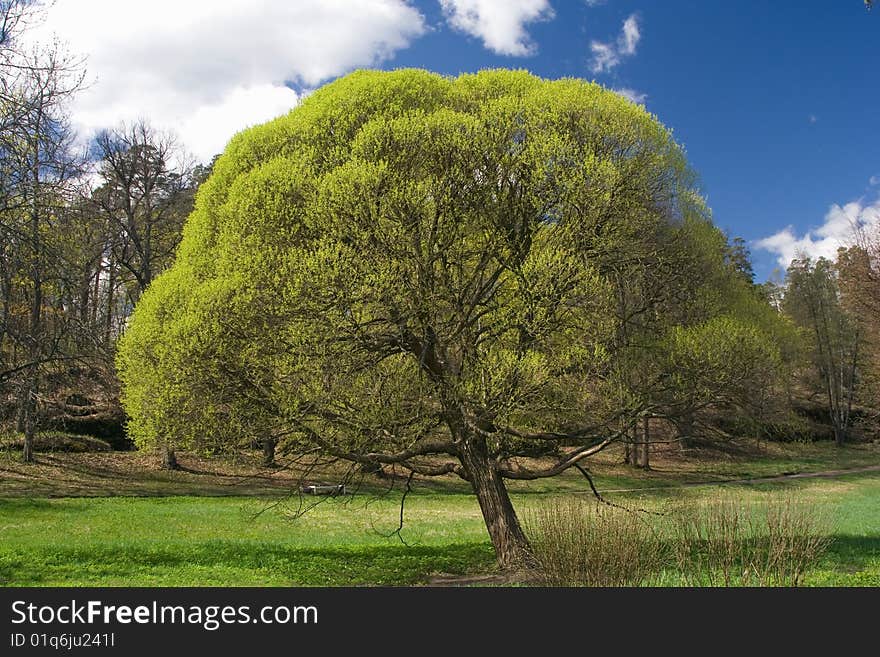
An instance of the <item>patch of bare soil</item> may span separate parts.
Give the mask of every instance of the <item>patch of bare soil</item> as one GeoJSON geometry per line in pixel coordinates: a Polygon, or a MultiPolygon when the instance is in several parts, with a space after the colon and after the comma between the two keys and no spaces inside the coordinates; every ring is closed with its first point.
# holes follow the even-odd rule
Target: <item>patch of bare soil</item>
{"type": "Polygon", "coordinates": [[[614,493],[637,492],[656,490],[667,490],[681,488],[745,484],[757,484],[783,482],[788,480],[818,478],[834,478],[854,474],[870,472],[880,472],[880,465],[871,465],[850,468],[812,472],[795,472],[769,476],[724,479],[709,481],[685,482],[680,484],[652,487],[605,489],[602,493],[614,493]]]}
{"type": "Polygon", "coordinates": [[[535,585],[536,581],[535,573],[528,571],[515,571],[517,572],[462,575],[439,573],[429,578],[423,585],[429,587],[491,587],[528,586],[535,585]]]}
{"type": "MultiPolygon", "coordinates": [[[[35,464],[22,464],[15,452],[0,454],[0,496],[66,497],[137,496],[282,496],[295,491],[304,473],[300,467],[265,468],[261,466],[259,454],[245,454],[234,457],[206,457],[185,453],[177,454],[181,470],[171,471],[161,469],[158,458],[153,454],[140,452],[37,453],[35,464]]],[[[333,481],[333,472],[320,472],[315,475],[333,481]]]]}

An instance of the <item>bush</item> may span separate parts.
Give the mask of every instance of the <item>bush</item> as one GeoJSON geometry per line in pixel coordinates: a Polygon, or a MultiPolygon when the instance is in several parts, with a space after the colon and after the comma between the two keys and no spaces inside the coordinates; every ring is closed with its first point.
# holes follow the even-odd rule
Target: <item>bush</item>
{"type": "Polygon", "coordinates": [[[643,586],[661,583],[678,583],[690,586],[799,586],[806,570],[817,562],[831,542],[828,518],[811,507],[788,500],[766,504],[751,504],[733,500],[721,500],[676,510],[664,517],[646,515],[607,506],[600,506],[575,499],[556,500],[539,507],[524,517],[524,524],[530,537],[538,566],[535,580],[545,586],[643,586]],[[670,572],[678,574],[669,582],[670,572]]]}
{"type": "Polygon", "coordinates": [[[804,573],[826,550],[831,542],[827,519],[811,507],[788,500],[764,505],[750,504],[732,500],[721,500],[682,510],[672,515],[673,539],[671,543],[678,570],[689,586],[796,586],[802,583],[804,573]]]}
{"type": "Polygon", "coordinates": [[[525,517],[525,527],[530,536],[538,566],[538,582],[548,586],[637,586],[649,584],[653,575],[661,569],[664,561],[662,543],[652,524],[639,514],[607,506],[599,506],[575,499],[550,501],[525,517]]]}

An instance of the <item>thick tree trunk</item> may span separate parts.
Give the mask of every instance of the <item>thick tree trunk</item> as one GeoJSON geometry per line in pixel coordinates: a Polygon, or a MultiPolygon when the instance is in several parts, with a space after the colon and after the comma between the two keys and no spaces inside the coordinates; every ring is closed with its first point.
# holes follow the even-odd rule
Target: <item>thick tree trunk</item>
{"type": "Polygon", "coordinates": [[[494,548],[499,566],[504,570],[514,570],[534,566],[534,559],[530,544],[520,524],[502,478],[498,473],[489,455],[485,439],[481,437],[472,435],[461,442],[460,457],[480,506],[488,532],[494,548]]]}
{"type": "Polygon", "coordinates": [[[637,467],[639,466],[639,443],[638,436],[639,430],[637,425],[629,427],[625,437],[625,463],[630,466],[637,467]]]}
{"type": "Polygon", "coordinates": [[[679,434],[680,445],[683,449],[687,449],[693,446],[693,430],[694,422],[692,413],[686,413],[675,423],[679,434]]]}
{"type": "Polygon", "coordinates": [[[179,470],[180,468],[174,449],[166,445],[163,449],[163,453],[162,468],[168,470],[179,470]]]}
{"type": "Polygon", "coordinates": [[[641,467],[647,470],[650,469],[650,450],[649,446],[650,442],[650,421],[648,417],[643,417],[643,425],[641,450],[642,454],[641,463],[641,467]]]}
{"type": "Polygon", "coordinates": [[[263,467],[275,467],[275,452],[277,440],[274,436],[268,435],[262,439],[263,455],[263,467]]]}

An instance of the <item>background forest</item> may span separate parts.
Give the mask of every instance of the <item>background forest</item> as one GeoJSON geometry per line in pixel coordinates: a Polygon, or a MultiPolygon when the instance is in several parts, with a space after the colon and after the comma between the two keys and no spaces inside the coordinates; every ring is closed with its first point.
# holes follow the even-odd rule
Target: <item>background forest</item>
{"type": "MultiPolygon", "coordinates": [[[[136,303],[154,279],[171,265],[187,217],[193,211],[197,188],[209,177],[214,163],[197,163],[176,145],[174,136],[152,128],[147,120],[102,130],[87,145],[71,130],[66,112],[70,100],[84,82],[84,64],[59,47],[30,51],[20,46],[20,38],[39,12],[31,3],[7,0],[0,5],[3,18],[0,46],[2,144],[0,150],[0,421],[6,444],[32,460],[34,450],[81,445],[131,450],[114,362],[117,342],[136,303]]],[[[861,225],[853,225],[850,243],[834,261],[797,258],[780,281],[755,282],[746,241],[694,222],[675,231],[639,232],[637,225],[621,227],[621,235],[639,234],[639,239],[620,238],[614,245],[612,302],[601,310],[615,332],[615,360],[599,374],[609,406],[638,398],[656,441],[720,440],[742,435],[771,440],[834,440],[839,444],[877,437],[880,333],[880,236],[861,225]]],[[[277,437],[257,432],[236,442],[180,445],[217,451],[263,445],[270,464],[277,437]]],[[[650,449],[637,435],[647,424],[627,431],[627,460],[634,466],[649,467],[650,449]]],[[[166,450],[166,466],[175,467],[166,450]]]]}

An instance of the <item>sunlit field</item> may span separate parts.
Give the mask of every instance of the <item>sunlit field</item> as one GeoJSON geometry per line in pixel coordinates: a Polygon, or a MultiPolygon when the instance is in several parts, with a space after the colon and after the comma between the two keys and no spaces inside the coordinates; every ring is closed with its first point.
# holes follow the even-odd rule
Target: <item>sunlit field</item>
{"type": "MultiPolygon", "coordinates": [[[[379,482],[340,499],[290,496],[282,472],[265,479],[231,476],[232,464],[217,462],[219,474],[207,472],[210,461],[190,459],[190,472],[167,474],[148,468],[137,454],[118,454],[99,468],[88,471],[71,455],[40,455],[41,465],[26,477],[12,455],[2,456],[3,489],[0,504],[0,583],[7,586],[278,586],[421,585],[440,581],[469,584],[521,584],[498,578],[493,553],[476,501],[458,481],[418,482],[405,501],[403,529],[399,525],[401,485],[383,495],[379,482]],[[158,497],[154,476],[171,478],[161,486],[174,494],[158,497]],[[318,505],[299,516],[300,503],[318,505]]],[[[880,586],[880,472],[868,471],[833,477],[805,477],[773,482],[719,484],[720,479],[754,478],[794,472],[818,472],[840,468],[864,468],[877,463],[877,452],[869,447],[838,450],[828,446],[799,447],[796,451],[777,446],[755,454],[697,463],[685,477],[674,458],[658,459],[654,472],[634,474],[618,466],[612,453],[595,464],[593,471],[608,500],[633,510],[661,512],[720,498],[747,501],[791,500],[810,505],[830,521],[833,542],[818,564],[806,574],[804,585],[880,586]]],[[[554,498],[597,503],[583,479],[572,476],[514,488],[513,500],[522,518],[554,498]]],[[[669,571],[659,581],[670,586],[684,583],[669,571]]]]}

